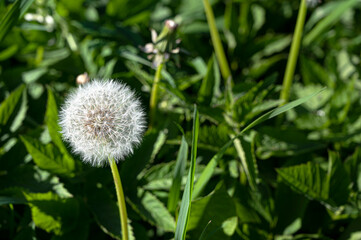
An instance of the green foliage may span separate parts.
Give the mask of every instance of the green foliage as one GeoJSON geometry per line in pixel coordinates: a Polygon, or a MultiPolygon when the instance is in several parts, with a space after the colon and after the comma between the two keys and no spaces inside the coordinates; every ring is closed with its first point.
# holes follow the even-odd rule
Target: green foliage
{"type": "Polygon", "coordinates": [[[175,240],[182,240],[186,238],[187,227],[191,211],[191,206],[193,190],[195,170],[196,166],[197,146],[198,142],[199,122],[199,115],[196,105],[195,107],[193,117],[192,145],[191,154],[191,161],[187,179],[187,181],[183,195],[179,212],[179,216],[177,222],[175,233],[175,240]]]}
{"type": "Polygon", "coordinates": [[[361,113],[360,88],[361,5],[359,0],[326,0],[314,7],[308,7],[298,55],[294,55],[294,69],[287,104],[279,100],[286,67],[301,1],[254,1],[250,0],[206,1],[181,0],[177,1],[129,0],[80,1],[62,0],[56,1],[10,0],[0,2],[0,238],[20,240],[31,239],[73,240],[98,239],[122,239],[116,195],[109,166],[97,168],[84,164],[62,138],[58,115],[66,97],[77,87],[76,78],[86,72],[90,78],[116,79],[127,84],[137,93],[149,122],[151,92],[155,75],[154,52],[144,51],[155,36],[150,29],[161,32],[167,19],[174,19],[178,25],[173,48],[161,70],[151,127],[146,128],[142,141],[131,156],[118,163],[127,207],[130,239],[154,240],[185,239],[238,239],[249,240],[324,239],[353,240],[360,239],[361,225],[361,113]]]}
{"type": "Polygon", "coordinates": [[[17,110],[19,110],[21,103],[21,98],[25,98],[23,92],[24,94],[25,85],[21,85],[14,91],[1,103],[0,108],[0,116],[1,132],[6,132],[10,126],[9,127],[9,122],[10,122],[15,119],[15,117],[17,114],[17,110]]]}

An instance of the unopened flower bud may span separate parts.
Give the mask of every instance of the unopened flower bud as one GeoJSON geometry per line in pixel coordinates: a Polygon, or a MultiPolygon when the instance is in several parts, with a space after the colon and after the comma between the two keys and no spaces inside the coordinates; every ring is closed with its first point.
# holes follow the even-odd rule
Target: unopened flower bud
{"type": "Polygon", "coordinates": [[[171,19],[165,21],[165,26],[168,27],[169,30],[173,31],[177,29],[178,25],[174,20],[169,20],[171,19]]]}
{"type": "Polygon", "coordinates": [[[86,83],[90,81],[88,80],[90,80],[88,75],[85,71],[85,73],[78,75],[76,79],[76,83],[79,85],[85,84],[86,83]]]}

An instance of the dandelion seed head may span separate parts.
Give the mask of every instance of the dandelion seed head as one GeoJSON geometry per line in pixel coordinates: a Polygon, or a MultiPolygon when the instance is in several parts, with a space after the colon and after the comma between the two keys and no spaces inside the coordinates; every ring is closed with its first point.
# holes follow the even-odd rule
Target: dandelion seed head
{"type": "Polygon", "coordinates": [[[84,162],[89,163],[94,166],[101,166],[106,164],[109,156],[117,161],[122,160],[129,155],[133,153],[133,149],[141,142],[141,138],[145,128],[145,116],[139,100],[131,89],[124,84],[112,80],[106,81],[98,80],[94,80],[78,87],[76,91],[70,94],[60,112],[60,123],[64,140],[69,142],[74,152],[81,155],[84,162]]]}

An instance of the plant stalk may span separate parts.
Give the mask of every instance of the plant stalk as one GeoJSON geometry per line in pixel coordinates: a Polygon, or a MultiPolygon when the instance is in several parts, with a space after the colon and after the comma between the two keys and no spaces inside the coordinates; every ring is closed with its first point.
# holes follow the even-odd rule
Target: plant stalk
{"type": "Polygon", "coordinates": [[[223,77],[226,81],[230,76],[231,78],[231,72],[225,54],[216,25],[214,16],[213,11],[210,5],[208,0],[203,0],[203,2],[207,19],[207,20],[210,30],[211,37],[214,48],[216,55],[220,68],[223,77]]]}
{"type": "Polygon", "coordinates": [[[159,84],[161,77],[161,72],[164,64],[163,62],[159,64],[156,71],[152,88],[150,99],[150,129],[154,124],[154,120],[157,110],[157,103],[159,88],[159,84]]]}
{"type": "Polygon", "coordinates": [[[290,54],[289,55],[285,73],[283,81],[283,86],[281,91],[280,98],[284,102],[280,104],[282,105],[286,104],[289,101],[290,91],[292,84],[293,79],[299,53],[303,30],[307,11],[307,7],[306,0],[301,0],[300,6],[298,14],[296,26],[291,46],[290,54]]]}
{"type": "Polygon", "coordinates": [[[121,181],[116,163],[114,159],[115,158],[108,158],[112,173],[114,182],[115,184],[116,192],[119,208],[122,236],[122,240],[127,240],[129,239],[128,234],[128,220],[127,216],[125,200],[122,186],[121,181]]]}

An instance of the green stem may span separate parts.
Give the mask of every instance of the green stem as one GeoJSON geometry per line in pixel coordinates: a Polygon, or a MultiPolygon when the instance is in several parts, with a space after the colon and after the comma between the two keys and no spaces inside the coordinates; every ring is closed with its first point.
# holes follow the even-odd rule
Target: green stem
{"type": "Polygon", "coordinates": [[[203,2],[207,19],[207,20],[210,30],[211,37],[214,48],[218,62],[219,63],[221,72],[224,79],[227,80],[230,76],[231,78],[231,72],[224,51],[216,25],[214,16],[213,11],[210,5],[208,0],[203,0],[203,2]]]}
{"type": "Polygon", "coordinates": [[[161,77],[161,73],[164,63],[161,63],[157,68],[152,88],[150,99],[150,129],[154,124],[154,118],[156,114],[157,110],[157,100],[159,88],[159,84],[161,77]]]}
{"type": "Polygon", "coordinates": [[[121,181],[116,163],[114,159],[115,158],[109,158],[109,162],[111,169],[116,190],[117,197],[119,208],[122,236],[122,240],[127,240],[129,239],[128,234],[128,222],[126,208],[125,200],[122,186],[121,181]]]}
{"type": "Polygon", "coordinates": [[[281,104],[285,104],[288,102],[290,94],[290,89],[292,85],[293,78],[296,65],[299,53],[300,46],[305,20],[307,9],[306,0],[301,0],[298,16],[296,26],[292,43],[290,53],[288,60],[284,77],[283,81],[283,85],[281,93],[280,98],[284,102],[281,104]]]}
{"type": "Polygon", "coordinates": [[[240,32],[246,37],[248,37],[249,29],[248,17],[249,15],[250,5],[249,1],[243,1],[241,4],[239,20],[240,26],[240,32]]]}

